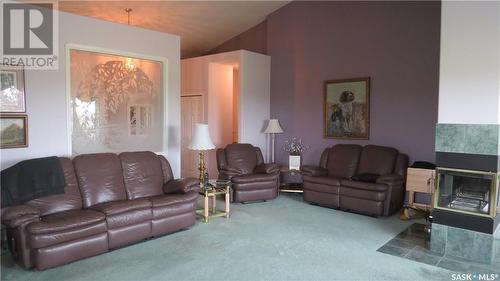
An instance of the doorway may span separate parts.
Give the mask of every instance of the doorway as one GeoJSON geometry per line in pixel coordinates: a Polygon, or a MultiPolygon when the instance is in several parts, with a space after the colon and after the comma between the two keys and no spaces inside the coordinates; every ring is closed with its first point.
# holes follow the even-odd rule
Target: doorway
{"type": "Polygon", "coordinates": [[[182,139],[181,144],[181,177],[198,177],[198,153],[187,149],[192,137],[194,123],[208,123],[211,140],[217,148],[205,152],[205,161],[210,179],[218,178],[218,173],[216,157],[216,150],[240,141],[240,112],[239,108],[240,98],[240,79],[239,64],[227,61],[215,62],[208,62],[201,58],[184,60],[182,64],[181,105],[182,139]]]}

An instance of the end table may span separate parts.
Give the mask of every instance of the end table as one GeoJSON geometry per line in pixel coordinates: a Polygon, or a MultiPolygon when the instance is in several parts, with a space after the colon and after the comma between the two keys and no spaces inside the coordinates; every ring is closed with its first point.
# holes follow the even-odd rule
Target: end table
{"type": "Polygon", "coordinates": [[[217,217],[222,217],[229,218],[230,212],[230,193],[231,183],[230,181],[222,183],[214,180],[210,180],[209,182],[211,186],[207,188],[200,187],[199,194],[203,196],[203,209],[197,209],[196,213],[203,216],[205,223],[208,223],[210,218],[217,217]],[[224,210],[217,209],[216,202],[216,197],[220,195],[224,195],[225,199],[225,205],[224,210]],[[208,205],[210,205],[210,200],[212,206],[208,205]],[[211,200],[208,199],[211,198],[211,200]]]}
{"type": "Polygon", "coordinates": [[[300,170],[290,170],[288,166],[281,166],[280,169],[280,192],[286,192],[301,193],[303,192],[302,185],[303,181],[302,180],[302,174],[300,170]]]}

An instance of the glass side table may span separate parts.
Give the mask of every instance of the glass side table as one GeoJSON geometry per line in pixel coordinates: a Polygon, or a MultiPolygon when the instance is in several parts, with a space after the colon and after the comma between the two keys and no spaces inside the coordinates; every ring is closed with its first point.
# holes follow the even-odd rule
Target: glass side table
{"type": "Polygon", "coordinates": [[[209,180],[210,187],[206,188],[200,186],[199,194],[203,196],[203,208],[196,211],[197,214],[203,216],[205,224],[206,222],[207,224],[210,218],[218,217],[222,217],[229,218],[230,212],[230,197],[231,181],[221,182],[213,180],[209,180]],[[218,209],[216,205],[216,196],[225,196],[225,203],[224,210],[218,209]]]}

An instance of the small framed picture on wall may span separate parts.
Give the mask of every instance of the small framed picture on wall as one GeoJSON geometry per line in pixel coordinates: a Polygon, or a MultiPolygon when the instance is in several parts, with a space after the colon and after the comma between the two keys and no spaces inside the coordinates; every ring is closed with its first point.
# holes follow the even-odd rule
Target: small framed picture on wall
{"type": "Polygon", "coordinates": [[[0,113],[25,113],[26,111],[25,89],[24,76],[24,69],[19,66],[12,66],[0,64],[0,113]]]}
{"type": "Polygon", "coordinates": [[[27,115],[0,115],[0,149],[11,148],[20,148],[28,146],[28,119],[27,115]]]}
{"type": "Polygon", "coordinates": [[[347,139],[369,139],[370,112],[370,77],[359,78],[325,81],[324,88],[324,138],[347,139]]]}

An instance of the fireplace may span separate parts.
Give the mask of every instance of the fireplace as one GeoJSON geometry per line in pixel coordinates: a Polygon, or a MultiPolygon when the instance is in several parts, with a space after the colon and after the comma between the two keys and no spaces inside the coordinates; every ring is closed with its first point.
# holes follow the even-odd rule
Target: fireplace
{"type": "Polygon", "coordinates": [[[488,233],[493,233],[499,222],[497,214],[500,210],[499,205],[498,174],[493,172],[480,171],[445,168],[438,168],[437,173],[436,190],[434,200],[434,209],[433,213],[435,222],[447,225],[488,233]]]}

